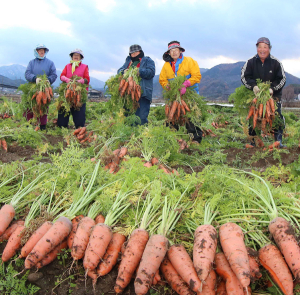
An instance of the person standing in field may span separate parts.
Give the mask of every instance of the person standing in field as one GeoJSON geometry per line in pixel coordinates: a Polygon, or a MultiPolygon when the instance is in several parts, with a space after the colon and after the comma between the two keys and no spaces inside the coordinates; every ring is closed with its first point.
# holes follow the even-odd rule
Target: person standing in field
{"type": "MultiPolygon", "coordinates": [[[[190,57],[183,56],[183,52],[186,50],[181,46],[179,41],[173,41],[168,44],[168,49],[163,55],[164,64],[159,77],[159,82],[164,89],[169,85],[169,81],[175,78],[177,75],[186,76],[187,79],[182,85],[180,92],[181,95],[185,94],[187,87],[190,87],[199,94],[199,89],[198,85],[201,80],[201,76],[200,69],[198,64],[195,60],[190,57]]],[[[200,143],[202,139],[202,130],[191,122],[187,122],[186,125],[187,132],[193,135],[193,140],[200,143]]],[[[180,128],[176,125],[172,125],[176,130],[180,128]]]]}
{"type": "MultiPolygon", "coordinates": [[[[248,89],[252,90],[256,96],[260,90],[257,85],[256,80],[260,79],[264,82],[271,82],[269,92],[276,102],[277,106],[276,114],[280,119],[277,125],[274,130],[274,140],[280,142],[280,148],[286,147],[282,143],[282,139],[283,131],[285,127],[285,120],[281,112],[281,106],[282,90],[286,82],[286,78],[284,69],[282,63],[276,58],[270,54],[271,49],[272,47],[269,39],[265,37],[262,37],[258,39],[256,44],[257,54],[253,57],[248,60],[243,67],[241,73],[241,81],[248,89]]],[[[256,134],[255,130],[251,127],[249,129],[249,136],[255,136],[256,134]]],[[[250,145],[254,145],[254,141],[252,141],[250,145]]]]}
{"type": "MultiPolygon", "coordinates": [[[[89,71],[88,66],[82,63],[84,56],[83,52],[79,49],[74,49],[70,54],[71,60],[69,64],[67,64],[61,74],[60,79],[62,82],[69,83],[72,77],[73,76],[77,76],[82,78],[77,81],[79,83],[88,85],[90,81],[89,71]]],[[[76,129],[80,127],[84,127],[86,119],[86,102],[78,109],[73,107],[70,109],[76,129]]],[[[67,128],[68,126],[70,113],[67,113],[63,110],[58,111],[57,127],[63,127],[67,128]]]]}
{"type": "Polygon", "coordinates": [[[131,67],[135,67],[139,68],[139,75],[141,78],[140,84],[142,91],[141,97],[139,101],[139,106],[135,114],[139,117],[141,121],[141,125],[148,123],[148,117],[150,109],[150,105],[152,101],[153,83],[153,78],[155,75],[155,64],[153,60],[149,57],[145,56],[141,46],[136,44],[129,47],[129,55],[126,59],[124,64],[118,71],[118,75],[120,72],[123,74],[131,67]]]}
{"type": "MultiPolygon", "coordinates": [[[[54,65],[53,61],[49,60],[46,56],[49,50],[44,44],[38,44],[34,50],[35,59],[30,61],[25,72],[25,77],[28,82],[39,84],[41,79],[36,76],[46,74],[49,82],[52,84],[56,81],[57,77],[55,65],[54,65]]],[[[40,129],[45,131],[47,122],[47,113],[40,118],[40,129]]],[[[23,115],[28,121],[33,118],[33,114],[32,110],[27,109],[23,115]]]]}

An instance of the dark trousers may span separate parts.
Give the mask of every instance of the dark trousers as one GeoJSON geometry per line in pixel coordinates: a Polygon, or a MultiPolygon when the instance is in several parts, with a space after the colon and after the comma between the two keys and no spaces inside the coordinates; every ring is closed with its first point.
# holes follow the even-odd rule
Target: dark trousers
{"type": "Polygon", "coordinates": [[[68,126],[70,113],[72,114],[73,119],[76,129],[80,127],[84,127],[86,119],[85,113],[86,111],[86,103],[84,103],[79,110],[74,109],[76,108],[71,108],[69,113],[67,113],[63,111],[58,110],[58,115],[57,126],[59,127],[63,127],[67,128],[68,126]]]}
{"type": "MultiPolygon", "coordinates": [[[[281,102],[276,102],[277,108],[276,113],[275,111],[275,116],[279,116],[281,120],[280,121],[282,122],[278,128],[274,129],[274,135],[276,141],[277,139],[277,137],[280,133],[282,137],[282,135],[285,128],[285,119],[283,115],[282,114],[281,109],[282,105],[281,102]]],[[[256,133],[254,129],[250,126],[249,129],[249,135],[252,136],[256,136],[256,133]]]]}
{"type": "Polygon", "coordinates": [[[148,123],[148,116],[150,111],[150,107],[151,101],[144,97],[141,97],[139,101],[139,107],[136,111],[135,115],[139,117],[141,120],[141,125],[148,123]]]}
{"type": "MultiPolygon", "coordinates": [[[[192,122],[187,122],[185,125],[186,128],[188,133],[193,135],[193,140],[199,142],[197,143],[201,143],[202,139],[202,135],[203,133],[201,129],[193,124],[192,122]]],[[[177,124],[167,123],[167,126],[171,126],[175,128],[178,132],[179,129],[179,126],[177,124]]]]}

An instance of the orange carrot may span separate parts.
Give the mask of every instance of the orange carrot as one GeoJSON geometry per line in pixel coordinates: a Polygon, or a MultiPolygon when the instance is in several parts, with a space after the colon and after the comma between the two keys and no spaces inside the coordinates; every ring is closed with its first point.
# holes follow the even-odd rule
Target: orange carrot
{"type": "Polygon", "coordinates": [[[2,260],[3,262],[7,262],[10,259],[15,255],[17,251],[21,246],[22,232],[21,234],[22,230],[26,227],[23,225],[18,225],[17,227],[8,240],[8,241],[2,255],[2,260]]]}
{"type": "Polygon", "coordinates": [[[3,148],[7,153],[8,148],[7,147],[7,143],[5,139],[4,140],[3,138],[1,143],[3,148]]]}
{"type": "Polygon", "coordinates": [[[62,250],[67,248],[68,246],[67,239],[64,240],[64,241],[57,246],[49,253],[40,261],[36,264],[36,267],[39,269],[49,264],[57,258],[58,254],[62,252],[62,250]]]}
{"type": "Polygon", "coordinates": [[[51,97],[53,97],[53,91],[51,87],[48,87],[49,92],[51,97]]]}
{"type": "Polygon", "coordinates": [[[215,228],[211,225],[200,225],[195,231],[194,236],[193,259],[194,266],[200,280],[203,284],[205,282],[213,266],[213,263],[217,246],[217,233],[215,228]]]}
{"type": "Polygon", "coordinates": [[[82,135],[86,133],[86,127],[82,127],[79,133],[79,135],[82,135]]]}
{"type": "Polygon", "coordinates": [[[215,271],[212,269],[211,269],[203,286],[202,290],[201,295],[215,295],[216,284],[217,282],[217,277],[215,271]]]}
{"type": "Polygon", "coordinates": [[[67,241],[68,247],[70,250],[72,247],[73,241],[78,227],[79,223],[84,217],[83,215],[80,215],[76,216],[76,217],[72,219],[72,230],[68,237],[67,241]]]}
{"type": "Polygon", "coordinates": [[[76,233],[74,237],[73,243],[72,245],[71,256],[72,256],[74,260],[78,260],[84,257],[85,252],[89,241],[91,229],[95,225],[95,221],[89,217],[86,217],[82,218],[78,225],[76,233]]]}
{"type": "Polygon", "coordinates": [[[259,110],[255,109],[253,117],[253,129],[257,128],[256,127],[258,116],[258,111],[259,110]]]}
{"type": "Polygon", "coordinates": [[[108,246],[105,255],[103,256],[102,263],[101,261],[98,267],[97,272],[98,276],[103,276],[109,273],[117,262],[118,257],[122,247],[126,239],[127,238],[123,235],[118,233],[114,233],[110,242],[108,246]]]}
{"type": "Polygon", "coordinates": [[[269,99],[266,103],[266,112],[268,119],[271,115],[271,109],[269,99]]]}
{"type": "Polygon", "coordinates": [[[159,269],[158,269],[155,274],[153,281],[153,285],[157,285],[161,280],[160,274],[159,273],[159,269]]]}
{"type": "Polygon", "coordinates": [[[258,252],[252,249],[247,247],[248,256],[249,260],[250,270],[250,279],[252,283],[253,283],[262,277],[262,274],[260,273],[258,259],[258,252]]]}
{"type": "Polygon", "coordinates": [[[123,88],[121,90],[120,95],[122,98],[125,93],[129,85],[128,81],[125,81],[123,88]]]}
{"type": "Polygon", "coordinates": [[[186,113],[186,111],[183,105],[181,104],[180,106],[182,114],[185,115],[186,113]]]}
{"type": "Polygon", "coordinates": [[[153,166],[158,164],[159,163],[158,159],[154,157],[154,158],[151,159],[151,163],[153,166]]]}
{"type": "Polygon", "coordinates": [[[263,116],[263,107],[264,107],[262,103],[260,104],[259,105],[258,114],[259,118],[262,118],[263,116]]]}
{"type": "Polygon", "coordinates": [[[217,274],[223,278],[225,282],[227,294],[244,295],[243,287],[233,271],[230,267],[230,266],[224,254],[222,253],[217,253],[215,257],[216,270],[217,274]]]}
{"type": "Polygon", "coordinates": [[[173,266],[170,261],[166,256],[163,261],[160,267],[160,269],[163,275],[173,290],[180,295],[192,295],[193,293],[189,288],[188,286],[180,276],[173,266]]]}
{"type": "Polygon", "coordinates": [[[68,236],[72,229],[72,223],[68,218],[64,217],[59,217],[58,219],[48,231],[38,242],[33,249],[25,259],[25,269],[29,269],[35,265],[41,260],[58,245],[68,236]]]}
{"type": "Polygon", "coordinates": [[[250,144],[246,144],[245,147],[248,148],[252,148],[254,147],[250,144]]]}
{"type": "Polygon", "coordinates": [[[98,265],[100,261],[104,255],[110,242],[112,238],[112,232],[110,227],[105,224],[101,223],[97,223],[92,229],[88,245],[85,252],[83,263],[84,268],[87,270],[95,270],[98,265]]]}
{"type": "Polygon", "coordinates": [[[80,141],[84,139],[85,135],[86,134],[80,134],[82,135],[78,134],[77,137],[77,139],[81,140],[80,141]]]}
{"type": "Polygon", "coordinates": [[[152,167],[152,163],[150,162],[146,162],[146,164],[145,162],[143,166],[144,166],[148,168],[152,167]]]}
{"type": "Polygon", "coordinates": [[[278,148],[280,145],[280,141],[277,141],[273,143],[274,144],[269,145],[269,149],[278,148]]]}
{"type": "Polygon", "coordinates": [[[225,281],[223,280],[221,280],[217,285],[216,295],[227,295],[225,281]]]}
{"type": "Polygon", "coordinates": [[[15,211],[13,207],[14,206],[8,205],[10,204],[7,204],[3,205],[0,211],[0,236],[4,233],[13,219],[15,215],[15,211]]]}
{"type": "Polygon", "coordinates": [[[244,235],[241,229],[237,224],[228,222],[222,225],[219,230],[220,242],[225,255],[233,271],[234,272],[244,288],[248,287],[250,283],[250,269],[248,256],[246,247],[244,241],[244,235]]]}
{"type": "Polygon", "coordinates": [[[120,82],[118,91],[120,92],[124,85],[126,81],[125,79],[122,79],[120,82]]]}
{"type": "Polygon", "coordinates": [[[177,105],[177,120],[179,120],[181,111],[181,106],[179,102],[177,105]]]}
{"type": "Polygon", "coordinates": [[[271,244],[268,244],[259,250],[259,260],[261,264],[270,274],[273,280],[278,286],[285,295],[293,295],[293,280],[292,275],[282,255],[277,247],[271,244]]]}
{"type": "Polygon", "coordinates": [[[24,221],[19,220],[17,221],[11,223],[11,224],[0,237],[0,243],[4,241],[9,239],[9,238],[18,226],[19,225],[24,225],[24,221]]]}
{"type": "Polygon", "coordinates": [[[178,171],[176,169],[172,169],[171,173],[176,175],[179,176],[180,175],[178,171]]]}
{"type": "Polygon", "coordinates": [[[18,257],[21,258],[25,258],[32,250],[37,243],[46,233],[52,226],[52,223],[48,221],[44,223],[31,235],[31,236],[23,247],[22,247],[20,256],[18,257]]]}
{"type": "Polygon", "coordinates": [[[168,116],[168,120],[171,121],[173,119],[175,112],[177,108],[177,103],[179,102],[175,101],[171,104],[170,111],[168,116]]]}
{"type": "Polygon", "coordinates": [[[300,278],[300,247],[299,247],[296,239],[294,230],[289,222],[285,219],[281,217],[278,217],[271,221],[268,228],[281,252],[283,255],[287,264],[291,270],[297,282],[299,282],[300,278]]]}
{"type": "Polygon", "coordinates": [[[41,128],[38,126],[36,126],[34,130],[35,131],[37,131],[41,128]]]}
{"type": "Polygon", "coordinates": [[[189,288],[195,292],[198,292],[202,291],[202,284],[198,276],[191,259],[183,245],[172,245],[169,249],[167,253],[167,255],[170,261],[175,269],[182,278],[189,286],[189,288]]]}
{"type": "Polygon", "coordinates": [[[270,98],[269,101],[270,106],[272,114],[275,114],[275,104],[273,98],[270,98]]]}
{"type": "Polygon", "coordinates": [[[171,172],[162,164],[160,164],[159,167],[159,169],[163,170],[166,174],[171,174],[171,172]]]}
{"type": "Polygon", "coordinates": [[[106,222],[105,221],[105,217],[102,215],[100,214],[96,216],[95,220],[95,224],[102,223],[106,222]]]}
{"type": "Polygon", "coordinates": [[[120,157],[118,158],[122,158],[127,154],[128,150],[126,147],[121,147],[120,151],[118,156],[120,157]]]}
{"type": "Polygon", "coordinates": [[[43,94],[42,93],[44,92],[39,91],[36,97],[37,105],[40,106],[41,104],[43,94]]]}
{"type": "Polygon", "coordinates": [[[186,110],[187,111],[188,111],[189,113],[190,109],[186,103],[183,99],[181,99],[181,103],[184,107],[186,110]]]}
{"type": "Polygon", "coordinates": [[[253,104],[255,105],[257,102],[257,98],[254,98],[252,101],[253,104]]]}
{"type": "Polygon", "coordinates": [[[42,100],[43,104],[46,104],[47,102],[47,97],[45,92],[42,92],[42,100]]]}
{"type": "Polygon", "coordinates": [[[170,108],[168,104],[166,104],[165,107],[165,113],[166,117],[168,117],[170,110],[170,108]]]}
{"type": "Polygon", "coordinates": [[[247,120],[249,120],[251,116],[252,117],[254,115],[255,107],[256,106],[252,105],[249,110],[248,115],[246,119],[247,120]]]}
{"type": "Polygon", "coordinates": [[[31,99],[32,100],[37,96],[37,92],[35,93],[34,93],[31,99]]]}
{"type": "Polygon", "coordinates": [[[135,229],[131,234],[124,252],[119,268],[118,272],[118,276],[116,280],[116,284],[114,288],[115,292],[118,294],[122,292],[130,282],[133,275],[135,271],[138,266],[149,238],[149,235],[147,231],[143,229],[135,229]]]}
{"type": "Polygon", "coordinates": [[[82,128],[83,127],[80,127],[74,131],[73,134],[74,135],[78,135],[80,132],[82,128]]]}
{"type": "Polygon", "coordinates": [[[143,253],[139,268],[137,272],[136,278],[134,283],[135,291],[136,295],[141,295],[146,294],[149,290],[152,284],[153,279],[157,270],[159,269],[160,265],[166,254],[168,247],[169,242],[167,238],[162,235],[157,234],[151,236],[147,244],[143,253]]]}

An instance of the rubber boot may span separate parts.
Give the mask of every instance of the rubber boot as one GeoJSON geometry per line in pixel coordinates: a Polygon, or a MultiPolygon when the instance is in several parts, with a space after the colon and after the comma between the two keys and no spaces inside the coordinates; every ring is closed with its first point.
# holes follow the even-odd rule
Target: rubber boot
{"type": "Polygon", "coordinates": [[[275,130],[274,133],[274,139],[275,141],[279,141],[280,143],[279,148],[286,148],[286,146],[282,144],[282,140],[283,130],[275,130]]]}
{"type": "Polygon", "coordinates": [[[40,125],[40,130],[46,130],[46,125],[40,125]]]}

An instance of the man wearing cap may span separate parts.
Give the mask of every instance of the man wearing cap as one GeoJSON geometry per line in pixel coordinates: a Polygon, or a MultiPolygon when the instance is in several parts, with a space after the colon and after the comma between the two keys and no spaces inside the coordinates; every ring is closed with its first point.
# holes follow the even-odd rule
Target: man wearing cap
{"type": "MultiPolygon", "coordinates": [[[[163,55],[163,59],[165,63],[161,71],[159,78],[159,82],[164,89],[168,86],[170,80],[174,79],[177,75],[186,76],[187,79],[182,85],[180,92],[181,95],[185,94],[187,87],[190,87],[199,94],[198,82],[200,84],[201,76],[200,69],[198,64],[195,60],[190,57],[183,56],[183,52],[186,50],[181,46],[179,41],[173,41],[168,44],[168,49],[163,55]]],[[[186,125],[187,132],[193,135],[193,140],[200,143],[202,139],[202,130],[191,122],[187,122],[186,125]]],[[[173,126],[178,130],[180,128],[177,126],[173,126]]]]}
{"type": "MultiPolygon", "coordinates": [[[[71,60],[69,64],[67,64],[61,74],[60,78],[62,82],[69,83],[72,77],[72,76],[76,76],[81,77],[77,82],[88,85],[90,81],[89,71],[88,66],[82,63],[84,56],[83,52],[79,49],[74,49],[70,54],[71,60]]],[[[78,109],[72,108],[70,109],[76,129],[80,127],[84,127],[86,118],[85,111],[86,113],[86,102],[78,109]]],[[[68,126],[70,113],[66,113],[62,108],[58,113],[57,126],[59,127],[63,127],[67,128],[68,126]]]]}
{"type": "MultiPolygon", "coordinates": [[[[243,67],[241,73],[241,80],[244,85],[249,89],[253,90],[253,91],[256,96],[259,91],[256,80],[261,78],[262,82],[271,82],[269,91],[274,98],[277,104],[277,112],[281,119],[281,123],[274,131],[274,140],[280,142],[280,147],[283,148],[282,141],[283,130],[285,127],[285,121],[283,116],[281,113],[281,105],[282,89],[286,82],[286,78],[283,66],[281,62],[276,58],[270,54],[271,48],[271,44],[268,38],[262,37],[257,40],[256,46],[257,50],[257,54],[253,57],[248,60],[243,67]]],[[[249,129],[249,135],[254,136],[256,135],[255,131],[251,126],[249,129]]],[[[254,141],[250,144],[254,145],[254,141]]]]}
{"type": "MultiPolygon", "coordinates": [[[[50,84],[54,83],[57,77],[56,70],[54,63],[46,57],[49,50],[44,44],[40,44],[35,47],[34,52],[35,59],[30,61],[25,72],[25,77],[27,81],[38,84],[42,80],[36,76],[46,74],[50,84]]],[[[47,115],[43,115],[40,119],[40,129],[45,131],[47,122],[47,115]]],[[[27,120],[33,119],[33,114],[31,110],[27,110],[24,114],[27,120]]]]}
{"type": "Polygon", "coordinates": [[[144,53],[140,45],[135,44],[135,45],[130,46],[129,51],[129,55],[126,59],[124,65],[117,71],[123,73],[131,67],[139,67],[139,75],[142,79],[141,78],[140,84],[142,91],[141,97],[139,101],[139,107],[135,113],[141,120],[142,125],[148,123],[148,117],[150,109],[150,105],[152,101],[153,83],[153,78],[155,75],[155,64],[153,60],[149,57],[144,55],[144,53]]]}

